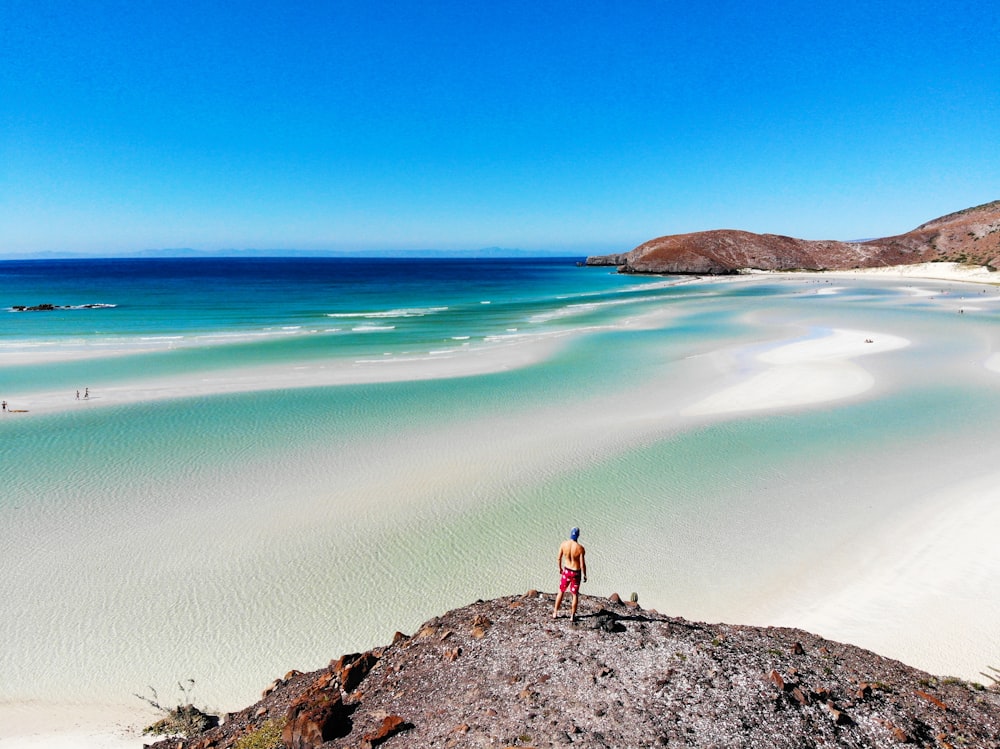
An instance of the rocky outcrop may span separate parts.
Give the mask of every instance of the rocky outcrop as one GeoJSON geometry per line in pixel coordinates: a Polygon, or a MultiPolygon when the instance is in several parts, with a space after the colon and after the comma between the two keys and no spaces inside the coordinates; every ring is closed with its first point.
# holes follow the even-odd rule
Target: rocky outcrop
{"type": "Polygon", "coordinates": [[[14,305],[8,309],[15,312],[38,311],[72,310],[85,309],[102,309],[115,307],[117,305],[100,303],[76,305],[56,305],[49,303],[43,303],[41,304],[28,306],[24,305],[14,305]]]}
{"type": "Polygon", "coordinates": [[[1000,200],[936,219],[902,235],[859,242],[813,241],[772,234],[758,234],[734,230],[719,230],[666,236],[651,240],[627,253],[587,258],[587,265],[617,265],[622,272],[676,274],[732,274],[744,269],[785,271],[796,270],[836,270],[945,261],[1000,267],[1000,200]]]}
{"type": "Polygon", "coordinates": [[[157,747],[200,749],[276,745],[277,729],[282,729],[281,745],[296,749],[319,747],[587,747],[895,747],[905,744],[930,747],[1000,747],[1000,693],[956,679],[939,678],[859,648],[829,641],[800,630],[697,623],[642,609],[634,602],[582,596],[577,622],[551,619],[552,595],[531,593],[477,603],[428,621],[412,637],[398,634],[391,645],[337,659],[325,668],[307,674],[293,671],[270,686],[259,703],[226,717],[224,724],[192,739],[163,741],[157,747]]]}

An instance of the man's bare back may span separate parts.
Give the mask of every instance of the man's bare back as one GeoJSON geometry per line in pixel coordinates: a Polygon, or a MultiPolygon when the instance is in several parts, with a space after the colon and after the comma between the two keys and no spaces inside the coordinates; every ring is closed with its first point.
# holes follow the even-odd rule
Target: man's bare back
{"type": "Polygon", "coordinates": [[[564,568],[575,570],[582,570],[585,578],[585,549],[579,542],[572,540],[564,540],[560,547],[558,560],[560,571],[564,568]]]}

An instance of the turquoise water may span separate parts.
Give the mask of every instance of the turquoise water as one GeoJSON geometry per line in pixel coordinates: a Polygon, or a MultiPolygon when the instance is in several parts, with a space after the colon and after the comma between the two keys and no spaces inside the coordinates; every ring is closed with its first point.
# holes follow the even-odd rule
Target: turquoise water
{"type": "Polygon", "coordinates": [[[768,618],[760,604],[776,590],[802,586],[803,569],[880,537],[921,497],[991,464],[1000,415],[1000,376],[982,367],[997,345],[997,302],[959,300],[969,287],[859,281],[820,285],[810,278],[712,283],[626,277],[564,261],[359,263],[281,261],[0,263],[0,307],[47,302],[60,305],[114,304],[103,308],[0,313],[0,394],[20,411],[0,418],[2,461],[0,615],[0,700],[68,699],[128,702],[136,690],[195,677],[202,698],[220,709],[238,708],[289,667],[313,668],[342,653],[381,644],[445,609],[489,596],[554,587],[554,550],[570,525],[583,527],[594,594],[637,591],[643,603],[694,619],[768,618]],[[874,389],[856,398],[752,415],[684,418],[684,406],[753,372],[752,350],[821,333],[834,326],[908,337],[911,346],[858,360],[877,379],[874,389]],[[325,386],[301,385],[220,393],[209,385],[174,398],[144,400],[145,383],[193,375],[232,378],[265,364],[291,367],[377,358],[424,361],[445,347],[455,362],[485,352],[508,364],[480,374],[325,386]],[[525,362],[515,352],[549,338],[558,343],[525,362]],[[58,407],[34,409],[32,403],[54,391],[66,394],[58,407]],[[127,387],[139,397],[108,405],[115,387],[127,387]],[[91,402],[76,402],[75,390],[90,387],[91,402]]]}

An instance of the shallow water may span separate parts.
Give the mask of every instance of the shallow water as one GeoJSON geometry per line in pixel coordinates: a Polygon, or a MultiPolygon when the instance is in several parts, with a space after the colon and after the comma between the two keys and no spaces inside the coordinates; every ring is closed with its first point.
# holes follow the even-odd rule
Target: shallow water
{"type": "MultiPolygon", "coordinates": [[[[92,699],[126,704],[135,692],[194,677],[201,700],[221,709],[238,708],[289,667],[315,668],[343,652],[372,647],[450,607],[488,596],[555,587],[554,550],[570,525],[583,527],[591,571],[587,593],[638,592],[641,603],[688,618],[789,624],[851,558],[892,537],[892,529],[958,479],[987,470],[997,438],[1000,378],[981,365],[997,349],[995,289],[978,310],[956,311],[979,289],[930,283],[818,282],[804,278],[707,283],[628,278],[564,262],[416,264],[406,267],[295,267],[296,261],[218,262],[209,268],[136,264],[84,272],[81,266],[0,264],[0,307],[49,301],[60,304],[115,303],[117,308],[1,314],[0,391],[11,403],[31,403],[34,392],[65,389],[66,407],[49,413],[6,414],[0,421],[4,489],[0,494],[1,600],[0,700],[92,699]],[[234,372],[267,363],[428,356],[440,346],[489,346],[496,336],[512,347],[549,334],[561,337],[548,356],[533,365],[469,377],[220,394],[98,407],[103,387],[199,372],[234,372]],[[684,406],[756,371],[755,353],[779,343],[822,335],[831,327],[873,330],[910,339],[910,347],[858,360],[876,378],[875,388],[852,399],[752,415],[682,416],[684,406]],[[92,358],[54,363],[37,359],[82,351],[92,358]],[[94,401],[76,403],[74,390],[90,386],[94,401]],[[393,330],[356,331],[373,323],[393,330]]],[[[952,668],[916,651],[914,665],[971,676],[993,655],[973,641],[965,661],[952,668]]]]}

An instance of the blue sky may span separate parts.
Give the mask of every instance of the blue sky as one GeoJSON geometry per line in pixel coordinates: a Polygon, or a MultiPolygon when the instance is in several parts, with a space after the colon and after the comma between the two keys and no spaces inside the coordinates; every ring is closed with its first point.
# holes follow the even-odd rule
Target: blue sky
{"type": "Polygon", "coordinates": [[[494,246],[576,254],[623,251],[658,235],[716,228],[737,228],[812,238],[850,239],[899,233],[948,212],[1000,198],[1000,13],[994,0],[786,2],[457,2],[291,2],[200,2],[0,0],[0,255],[42,251],[108,254],[153,248],[462,249],[494,246]]]}

